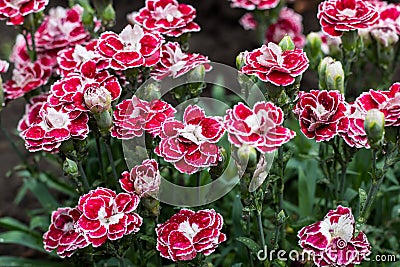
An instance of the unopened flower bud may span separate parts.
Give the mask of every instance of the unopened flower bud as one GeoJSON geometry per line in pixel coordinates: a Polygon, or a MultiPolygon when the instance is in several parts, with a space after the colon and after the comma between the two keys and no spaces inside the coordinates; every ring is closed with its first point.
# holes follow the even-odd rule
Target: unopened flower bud
{"type": "Polygon", "coordinates": [[[202,90],[204,87],[204,83],[203,83],[205,75],[205,67],[202,65],[200,65],[189,72],[188,75],[189,88],[191,95],[195,97],[201,94],[202,90]]]}
{"type": "Polygon", "coordinates": [[[146,84],[144,87],[137,91],[135,95],[142,100],[151,101],[155,99],[160,99],[161,97],[160,87],[160,83],[150,80],[148,80],[153,82],[146,83],[146,84]]]}
{"type": "Polygon", "coordinates": [[[63,164],[63,170],[67,175],[75,177],[79,176],[78,166],[77,165],[75,161],[71,160],[68,158],[66,158],[63,164]]]}
{"type": "Polygon", "coordinates": [[[306,40],[307,53],[307,56],[312,57],[316,57],[322,54],[321,48],[322,44],[322,40],[319,34],[315,32],[312,32],[307,35],[306,40]]]}
{"type": "Polygon", "coordinates": [[[377,109],[372,109],[367,112],[364,123],[364,128],[367,134],[369,144],[372,146],[377,144],[381,142],[384,136],[385,116],[382,112],[377,109]]]}
{"type": "Polygon", "coordinates": [[[277,215],[276,219],[278,220],[276,221],[280,224],[283,224],[287,219],[286,215],[285,214],[284,210],[281,210],[277,215]]]}
{"type": "Polygon", "coordinates": [[[112,117],[110,111],[106,110],[100,113],[94,114],[95,120],[96,118],[97,126],[98,126],[101,133],[103,134],[107,134],[112,126],[112,117]]]}
{"type": "Polygon", "coordinates": [[[103,11],[101,15],[102,19],[108,23],[113,22],[115,19],[115,11],[111,3],[107,5],[107,6],[103,11]]]}
{"type": "Polygon", "coordinates": [[[242,167],[246,167],[246,169],[253,168],[257,165],[257,154],[256,150],[252,147],[247,145],[243,145],[237,150],[237,154],[239,162],[239,163],[242,167]]]}
{"type": "Polygon", "coordinates": [[[327,89],[326,80],[326,74],[327,66],[335,62],[333,58],[329,57],[326,57],[322,59],[318,67],[319,85],[319,89],[321,90],[325,90],[327,89]]]}
{"type": "Polygon", "coordinates": [[[236,57],[236,67],[239,71],[245,64],[245,54],[246,53],[242,52],[236,57]]]}
{"type": "Polygon", "coordinates": [[[342,40],[343,49],[349,51],[354,51],[357,49],[358,41],[357,43],[358,37],[359,39],[358,32],[355,30],[350,31],[344,32],[341,38],[342,40]]]}
{"type": "Polygon", "coordinates": [[[227,155],[226,151],[222,146],[220,149],[220,153],[222,158],[217,164],[216,166],[211,166],[209,170],[209,173],[212,179],[214,180],[218,178],[222,175],[225,170],[227,161],[226,162],[227,155]]]}
{"type": "Polygon", "coordinates": [[[329,64],[327,64],[325,74],[327,90],[337,90],[341,92],[342,93],[344,93],[344,81],[345,77],[344,72],[342,65],[340,61],[336,61],[329,64]]]}
{"type": "Polygon", "coordinates": [[[102,86],[103,87],[92,87],[87,90],[86,91],[84,95],[84,101],[86,105],[87,108],[94,114],[98,114],[111,109],[111,100],[112,102],[111,94],[106,88],[102,86]]]}
{"type": "Polygon", "coordinates": [[[282,51],[290,50],[294,50],[295,49],[295,45],[290,36],[289,35],[285,35],[280,42],[279,45],[281,47],[282,51]]]}

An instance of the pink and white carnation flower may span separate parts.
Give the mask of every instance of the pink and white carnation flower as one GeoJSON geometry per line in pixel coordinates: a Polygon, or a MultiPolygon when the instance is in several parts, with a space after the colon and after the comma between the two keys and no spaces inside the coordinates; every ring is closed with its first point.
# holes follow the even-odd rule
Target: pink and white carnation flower
{"type": "Polygon", "coordinates": [[[161,141],[155,150],[156,154],[164,158],[165,161],[173,163],[178,170],[183,173],[191,174],[196,172],[203,168],[209,167],[217,164],[222,158],[219,148],[216,143],[221,139],[225,131],[222,126],[222,118],[218,117],[210,117],[206,116],[204,110],[197,106],[190,106],[185,109],[183,117],[183,122],[175,120],[174,118],[169,118],[163,123],[160,135],[161,141]]]}
{"type": "Polygon", "coordinates": [[[58,52],[57,58],[58,66],[59,66],[58,70],[59,74],[63,77],[67,76],[67,74],[72,72],[85,73],[89,70],[95,70],[99,72],[109,67],[109,59],[106,59],[97,52],[96,49],[98,42],[97,38],[84,45],[76,45],[75,47],[64,49],[58,52]]]}
{"type": "Polygon", "coordinates": [[[64,207],[66,208],[59,208],[55,211],[53,211],[51,218],[51,223],[47,232],[43,236],[43,241],[44,247],[46,251],[50,252],[56,249],[58,255],[62,258],[66,257],[70,257],[78,249],[82,249],[90,244],[86,239],[83,233],[76,224],[80,217],[82,212],[76,208],[64,207]]]}
{"type": "Polygon", "coordinates": [[[240,18],[239,23],[245,30],[256,30],[257,26],[257,22],[255,19],[253,14],[249,12],[247,13],[246,13],[240,18]]]}
{"type": "Polygon", "coordinates": [[[48,100],[51,105],[55,107],[61,107],[66,110],[75,110],[87,112],[90,110],[85,103],[84,97],[86,92],[89,91],[98,90],[107,94],[111,99],[113,101],[119,98],[122,90],[117,78],[106,71],[104,71],[97,73],[96,68],[81,69],[82,73],[69,73],[66,77],[62,78],[52,85],[50,92],[51,92],[48,100]]]}
{"type": "Polygon", "coordinates": [[[161,180],[161,176],[158,169],[158,163],[153,159],[147,159],[140,164],[132,168],[130,172],[126,171],[122,173],[122,177],[119,181],[123,190],[129,193],[136,193],[140,197],[152,196],[158,192],[160,186],[161,180]]]}
{"type": "Polygon", "coordinates": [[[301,130],[307,138],[315,138],[317,142],[325,141],[329,141],[339,133],[347,131],[349,126],[349,120],[346,115],[347,109],[343,94],[338,91],[312,90],[309,92],[299,92],[299,99],[293,111],[299,121],[301,130]]]}
{"type": "Polygon", "coordinates": [[[318,7],[318,12],[317,16],[322,27],[322,31],[331,36],[341,36],[345,32],[361,29],[367,29],[376,23],[379,17],[377,9],[374,5],[367,1],[361,0],[327,0],[320,3],[318,7]]]}
{"type": "Polygon", "coordinates": [[[113,127],[111,133],[112,136],[120,139],[129,139],[142,136],[144,131],[148,132],[153,137],[159,136],[161,131],[162,124],[169,118],[173,117],[176,110],[170,105],[162,100],[156,99],[149,102],[140,99],[135,96],[133,98],[124,100],[115,107],[113,118],[113,127]]]}
{"type": "Polygon", "coordinates": [[[230,0],[231,2],[231,7],[236,8],[242,8],[248,10],[256,10],[254,9],[262,10],[271,9],[277,7],[280,1],[281,0],[230,0]]]}
{"type": "Polygon", "coordinates": [[[136,194],[121,193],[117,194],[113,191],[109,189],[100,187],[80,197],[78,207],[78,208],[82,213],[82,215],[77,222],[78,227],[85,233],[88,241],[95,247],[99,247],[108,240],[116,240],[121,238],[126,235],[139,231],[142,224],[143,220],[135,211],[139,203],[140,198],[136,194]]]}
{"type": "Polygon", "coordinates": [[[34,62],[29,61],[22,64],[17,64],[13,70],[12,78],[3,85],[6,99],[16,99],[23,96],[27,93],[34,90],[39,87],[47,83],[50,77],[52,72],[51,59],[47,57],[43,57],[34,62]]]}
{"type": "Polygon", "coordinates": [[[313,256],[313,260],[316,266],[351,266],[360,264],[371,252],[370,245],[366,236],[363,232],[359,232],[355,237],[355,220],[350,208],[338,206],[336,210],[330,210],[323,220],[303,228],[298,232],[299,244],[305,252],[310,254],[313,256]]]}
{"type": "Polygon", "coordinates": [[[270,42],[279,43],[283,37],[287,35],[291,37],[292,40],[297,48],[303,48],[306,39],[303,33],[302,16],[290,8],[284,7],[280,12],[277,22],[269,26],[266,32],[265,39],[266,37],[266,42],[270,42]]]}
{"type": "Polygon", "coordinates": [[[228,133],[228,140],[237,147],[241,147],[245,144],[253,147],[262,153],[266,153],[273,152],[285,143],[295,137],[295,132],[282,126],[284,120],[283,111],[272,103],[270,102],[257,102],[252,109],[246,106],[242,103],[237,104],[233,108],[226,111],[226,115],[224,119],[224,127],[228,133]]]}
{"type": "Polygon", "coordinates": [[[86,114],[79,111],[66,111],[58,107],[53,107],[43,101],[38,104],[34,103],[29,107],[27,108],[27,112],[21,120],[18,127],[20,131],[20,135],[25,141],[25,146],[30,152],[34,152],[42,150],[53,153],[57,152],[62,142],[74,138],[82,140],[86,138],[89,132],[88,122],[89,118],[86,114]],[[41,105],[40,109],[38,111],[38,105],[41,105]]]}
{"type": "Polygon", "coordinates": [[[36,13],[44,10],[49,1],[50,0],[21,0],[17,1],[13,0],[0,0],[0,20],[7,20],[7,25],[22,25],[24,21],[24,17],[32,13],[36,13]]]}
{"type": "Polygon", "coordinates": [[[303,74],[307,69],[309,65],[308,59],[305,53],[300,49],[282,51],[280,47],[274,43],[271,42],[251,52],[245,52],[245,64],[240,71],[245,74],[258,76],[256,77],[265,82],[270,82],[277,86],[285,86],[293,84],[295,82],[295,78],[303,74]]]}
{"type": "Polygon", "coordinates": [[[175,261],[186,261],[194,259],[198,253],[200,253],[207,256],[214,252],[218,245],[226,240],[226,235],[221,232],[223,224],[223,217],[212,209],[200,210],[196,212],[186,209],[181,209],[177,214],[173,215],[170,219],[163,223],[158,225],[156,230],[157,236],[157,249],[160,253],[162,257],[175,261]]]}
{"type": "Polygon", "coordinates": [[[51,54],[52,56],[56,56],[57,52],[65,48],[74,46],[86,42],[90,37],[90,33],[86,31],[82,22],[81,17],[84,11],[82,7],[78,5],[76,5],[69,9],[66,9],[62,7],[56,7],[49,10],[49,15],[45,17],[42,23],[38,28],[35,34],[36,50],[41,53],[51,54]]]}
{"type": "Polygon", "coordinates": [[[153,66],[159,62],[161,54],[161,47],[163,40],[162,36],[157,32],[148,32],[138,25],[130,26],[132,25],[127,25],[121,32],[120,34],[108,31],[101,34],[97,48],[97,52],[105,58],[110,59],[110,68],[117,70],[123,70],[131,68],[144,66],[147,67],[153,66]]]}
{"type": "Polygon", "coordinates": [[[205,66],[205,71],[211,70],[211,66],[207,63],[210,63],[208,57],[196,53],[192,54],[182,52],[180,45],[176,42],[168,42],[162,46],[162,55],[160,61],[154,68],[150,74],[153,79],[157,80],[161,80],[166,77],[171,77],[176,78],[181,76],[187,73],[191,70],[201,65],[205,66]]]}
{"type": "Polygon", "coordinates": [[[200,26],[193,21],[196,17],[196,10],[191,5],[181,4],[176,0],[146,0],[145,6],[137,12],[134,12],[128,15],[128,21],[133,24],[138,24],[150,31],[154,31],[170,37],[178,37],[185,33],[196,32],[200,31],[200,26]]]}
{"type": "Polygon", "coordinates": [[[0,60],[0,73],[4,73],[8,71],[9,65],[9,63],[8,62],[4,60],[0,60]]]}

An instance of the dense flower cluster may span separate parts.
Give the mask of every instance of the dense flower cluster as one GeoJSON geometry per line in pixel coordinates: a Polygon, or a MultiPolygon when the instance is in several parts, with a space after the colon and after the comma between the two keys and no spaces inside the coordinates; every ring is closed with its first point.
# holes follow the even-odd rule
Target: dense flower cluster
{"type": "Polygon", "coordinates": [[[305,72],[309,64],[306,54],[301,49],[287,50],[284,51],[277,45],[271,42],[251,52],[247,52],[245,58],[245,66],[242,67],[240,71],[246,74],[257,76],[260,80],[271,83],[278,86],[286,86],[295,83],[295,78],[305,72]]]}
{"type": "Polygon", "coordinates": [[[309,92],[299,92],[299,99],[293,111],[299,119],[301,130],[307,138],[315,138],[317,142],[328,141],[341,132],[347,132],[349,121],[346,115],[347,107],[343,95],[338,91],[328,91],[324,90],[320,91],[316,90],[312,90],[309,92]]]}
{"type": "Polygon", "coordinates": [[[226,236],[221,231],[223,224],[223,220],[222,216],[213,210],[200,210],[196,212],[186,209],[181,209],[178,213],[174,215],[166,222],[158,225],[156,230],[157,234],[157,249],[163,257],[170,259],[174,261],[191,260],[195,258],[199,252],[207,256],[214,252],[218,245],[226,240],[226,236]]]}
{"type": "Polygon", "coordinates": [[[291,9],[285,7],[280,11],[279,16],[277,22],[269,26],[266,32],[266,42],[270,42],[279,43],[284,36],[286,35],[290,36],[292,40],[297,48],[302,48],[305,43],[305,37],[303,34],[302,16],[291,9]]]}
{"type": "Polygon", "coordinates": [[[270,9],[274,8],[279,4],[280,0],[231,0],[231,7],[238,8],[242,8],[248,10],[254,10],[256,9],[261,10],[270,9]]]}
{"type": "Polygon", "coordinates": [[[141,197],[145,196],[149,196],[158,192],[161,181],[161,176],[158,169],[158,163],[152,159],[143,161],[141,165],[136,166],[129,172],[126,171],[122,173],[122,177],[119,181],[121,185],[122,189],[129,193],[135,193],[141,197]]]}
{"type": "Polygon", "coordinates": [[[295,134],[296,133],[282,126],[283,122],[283,113],[281,109],[270,102],[259,102],[254,105],[253,110],[241,103],[235,105],[233,109],[227,110],[227,114],[224,119],[224,126],[228,134],[229,141],[236,146],[239,147],[245,144],[252,146],[262,153],[273,152],[285,143],[294,138],[295,134]]]}
{"type": "Polygon", "coordinates": [[[8,25],[19,25],[23,24],[25,16],[32,13],[36,13],[41,11],[45,8],[49,1],[50,0],[22,0],[18,1],[10,0],[0,0],[0,20],[6,19],[8,25]]]}
{"type": "Polygon", "coordinates": [[[148,30],[158,32],[164,35],[172,37],[178,37],[185,33],[196,32],[200,31],[200,26],[194,22],[196,15],[196,11],[192,6],[184,4],[180,4],[175,0],[146,0],[145,6],[138,12],[134,12],[128,15],[128,20],[133,24],[137,24],[141,25],[148,30]]]}
{"type": "Polygon", "coordinates": [[[183,173],[193,174],[203,168],[215,165],[222,159],[219,148],[216,144],[221,138],[225,131],[222,126],[222,119],[219,117],[210,117],[206,116],[204,110],[197,106],[189,106],[184,110],[183,122],[175,120],[173,117],[169,118],[163,123],[160,135],[161,139],[160,143],[155,149],[156,154],[163,157],[165,161],[173,163],[176,169],[183,173]]]}
{"type": "Polygon", "coordinates": [[[318,9],[318,18],[322,27],[322,31],[331,36],[341,36],[343,32],[368,28],[378,21],[379,15],[375,7],[367,1],[361,0],[327,0],[320,3],[318,9]]]}
{"type": "Polygon", "coordinates": [[[162,55],[160,61],[154,68],[150,75],[153,78],[157,80],[161,80],[166,77],[171,77],[175,78],[179,77],[200,65],[204,65],[206,71],[212,69],[208,63],[210,62],[207,57],[199,54],[191,54],[182,52],[180,45],[176,42],[169,42],[162,46],[162,55]]]}
{"type": "Polygon", "coordinates": [[[306,253],[313,255],[313,261],[318,266],[351,266],[355,264],[359,264],[371,253],[370,249],[370,245],[365,234],[360,231],[355,237],[355,221],[352,213],[349,208],[338,206],[336,210],[330,210],[323,220],[303,228],[298,232],[299,241],[299,245],[303,248],[306,253]]]}

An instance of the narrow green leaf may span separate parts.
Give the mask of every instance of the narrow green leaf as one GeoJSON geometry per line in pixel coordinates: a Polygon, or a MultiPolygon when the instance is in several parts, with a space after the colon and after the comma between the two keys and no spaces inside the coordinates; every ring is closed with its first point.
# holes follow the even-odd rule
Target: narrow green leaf
{"type": "Polygon", "coordinates": [[[30,224],[29,228],[32,229],[34,229],[39,228],[39,229],[44,231],[47,230],[48,227],[50,223],[50,218],[47,216],[34,216],[36,217],[32,217],[31,221],[30,219],[30,224]]]}
{"type": "Polygon", "coordinates": [[[36,238],[33,236],[29,234],[23,232],[17,231],[10,231],[6,232],[0,233],[0,244],[16,244],[31,248],[40,251],[45,252],[43,245],[41,241],[41,238],[36,238]]]}
{"type": "Polygon", "coordinates": [[[236,195],[232,206],[232,223],[233,227],[234,237],[239,237],[243,235],[243,231],[241,223],[242,219],[242,208],[243,208],[242,204],[240,200],[240,196],[238,195],[236,195]]]}
{"type": "Polygon", "coordinates": [[[29,227],[17,220],[13,218],[9,217],[2,217],[4,218],[0,218],[0,227],[2,227],[8,230],[14,230],[23,232],[34,235],[38,237],[40,237],[40,236],[37,232],[33,232],[29,227]]]}
{"type": "Polygon", "coordinates": [[[58,207],[58,203],[50,193],[47,188],[42,182],[32,179],[24,179],[24,182],[32,193],[33,193],[38,200],[42,206],[44,208],[48,211],[50,212],[54,210],[58,207]]]}
{"type": "Polygon", "coordinates": [[[16,257],[4,256],[0,256],[0,266],[15,267],[39,267],[37,266],[44,267],[55,267],[53,266],[62,267],[73,267],[70,264],[62,262],[53,262],[40,260],[32,259],[20,258],[16,257]]]}
{"type": "Polygon", "coordinates": [[[236,263],[231,266],[233,267],[240,267],[244,264],[240,263],[236,263]]]}
{"type": "Polygon", "coordinates": [[[41,181],[47,185],[48,187],[56,190],[67,195],[71,196],[75,196],[77,193],[72,187],[68,185],[45,173],[40,173],[39,176],[40,181],[41,181]]]}
{"type": "Polygon", "coordinates": [[[249,248],[252,253],[257,254],[261,249],[260,245],[258,244],[253,240],[249,238],[245,237],[239,237],[235,239],[237,240],[245,245],[249,248]]]}
{"type": "Polygon", "coordinates": [[[151,244],[156,244],[156,242],[155,238],[150,236],[145,235],[141,235],[137,237],[141,240],[143,240],[151,244]]]}
{"type": "Polygon", "coordinates": [[[363,209],[365,202],[367,198],[367,194],[366,191],[361,188],[359,188],[359,199],[360,203],[359,210],[360,211],[363,209]]]}

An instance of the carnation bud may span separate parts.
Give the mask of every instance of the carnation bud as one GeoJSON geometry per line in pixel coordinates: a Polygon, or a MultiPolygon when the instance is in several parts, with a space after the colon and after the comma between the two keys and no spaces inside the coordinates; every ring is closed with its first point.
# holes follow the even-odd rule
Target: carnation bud
{"type": "Polygon", "coordinates": [[[306,40],[306,44],[304,48],[304,51],[306,51],[308,57],[313,68],[317,67],[323,54],[321,49],[322,43],[321,37],[316,33],[312,32],[307,35],[306,40]]]}
{"type": "Polygon", "coordinates": [[[318,67],[319,85],[319,89],[321,90],[325,90],[327,89],[326,80],[326,74],[327,66],[333,63],[334,63],[334,59],[330,57],[326,57],[322,59],[318,67]]]}
{"type": "Polygon", "coordinates": [[[283,224],[287,219],[286,215],[285,214],[284,210],[281,210],[277,215],[276,219],[278,220],[276,221],[280,224],[283,224]]]}
{"type": "Polygon", "coordinates": [[[227,155],[226,151],[222,146],[220,149],[220,153],[222,158],[217,164],[216,166],[211,166],[209,170],[209,173],[212,179],[214,180],[218,178],[222,175],[225,170],[227,161],[226,162],[227,155]]]}
{"type": "Polygon", "coordinates": [[[243,145],[237,150],[237,154],[239,162],[239,163],[242,167],[246,167],[246,169],[253,168],[257,165],[257,154],[256,150],[252,147],[247,145],[243,145]]]}
{"type": "Polygon", "coordinates": [[[289,35],[285,35],[280,42],[279,45],[281,47],[282,51],[290,50],[294,50],[295,49],[295,45],[290,36],[289,35]]]}
{"type": "Polygon", "coordinates": [[[327,90],[338,90],[342,93],[344,93],[344,81],[345,77],[344,72],[342,65],[340,61],[336,61],[329,64],[327,64],[325,74],[327,90]]]}
{"type": "Polygon", "coordinates": [[[84,101],[86,105],[87,108],[94,114],[98,114],[111,109],[111,100],[112,102],[111,94],[106,88],[102,86],[103,87],[91,87],[87,90],[86,91],[84,95],[84,101]]]}
{"type": "Polygon", "coordinates": [[[203,87],[204,89],[204,84],[202,81],[204,80],[205,74],[205,67],[202,65],[201,65],[191,70],[188,74],[188,82],[190,83],[188,86],[190,92],[193,97],[196,97],[201,94],[203,87]]]}
{"type": "Polygon", "coordinates": [[[115,19],[115,11],[111,3],[107,5],[107,6],[103,11],[101,16],[103,20],[109,23],[114,21],[115,19]]]}
{"type": "Polygon", "coordinates": [[[147,82],[144,88],[137,91],[135,95],[142,100],[151,101],[155,99],[161,99],[161,95],[160,88],[161,87],[159,83],[154,81],[147,84],[147,82]]]}
{"type": "Polygon", "coordinates": [[[236,67],[239,71],[245,64],[245,54],[246,53],[242,52],[236,57],[236,67]]]}
{"type": "Polygon", "coordinates": [[[384,134],[385,119],[385,115],[380,111],[377,109],[372,109],[367,112],[364,123],[364,127],[367,134],[369,144],[372,146],[377,144],[381,142],[383,138],[384,134]]]}
{"type": "Polygon", "coordinates": [[[111,114],[109,110],[106,110],[100,113],[94,114],[93,114],[95,118],[100,131],[103,134],[107,134],[112,126],[112,118],[111,114]]]}
{"type": "Polygon", "coordinates": [[[349,51],[356,51],[358,44],[358,37],[359,39],[358,32],[354,30],[352,31],[344,32],[341,38],[342,40],[343,49],[349,51]]]}
{"type": "Polygon", "coordinates": [[[75,161],[71,160],[68,158],[66,158],[63,164],[63,170],[66,174],[70,176],[75,177],[79,176],[78,166],[77,165],[75,161]]]}

